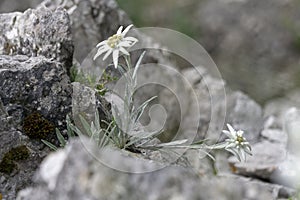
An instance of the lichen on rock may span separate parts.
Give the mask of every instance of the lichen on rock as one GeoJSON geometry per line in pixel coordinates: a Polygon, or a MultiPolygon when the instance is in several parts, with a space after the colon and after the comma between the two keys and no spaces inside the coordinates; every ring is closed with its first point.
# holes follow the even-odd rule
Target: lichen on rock
{"type": "Polygon", "coordinates": [[[26,56],[10,56],[0,55],[0,97],[3,103],[3,107],[9,115],[13,118],[14,124],[13,126],[21,129],[21,126],[25,116],[27,116],[36,111],[37,111],[48,120],[55,124],[56,127],[63,128],[66,116],[71,110],[71,101],[72,87],[68,76],[65,69],[60,63],[53,61],[41,56],[29,58],[26,56]]]}
{"type": "Polygon", "coordinates": [[[23,145],[11,149],[10,151],[4,154],[4,158],[3,156],[1,163],[0,161],[0,172],[8,174],[11,174],[13,171],[14,170],[18,168],[17,165],[17,161],[19,161],[27,159],[29,157],[30,153],[29,149],[24,145],[23,145]]]}
{"type": "Polygon", "coordinates": [[[17,12],[12,13],[0,14],[0,131],[0,136],[1,140],[0,145],[0,192],[5,200],[16,199],[16,193],[20,190],[32,184],[33,176],[41,161],[49,152],[49,150],[40,140],[41,138],[45,139],[52,138],[51,142],[56,141],[54,128],[56,127],[63,131],[66,127],[66,115],[70,113],[72,100],[72,87],[68,73],[73,61],[73,44],[69,17],[63,8],[52,11],[46,8],[39,9],[29,9],[23,13],[17,12]]]}
{"type": "Polygon", "coordinates": [[[23,130],[24,132],[29,138],[34,139],[46,139],[53,134],[54,134],[55,128],[55,126],[51,122],[46,119],[40,114],[38,112],[34,112],[26,117],[24,120],[23,125],[23,130]]]}

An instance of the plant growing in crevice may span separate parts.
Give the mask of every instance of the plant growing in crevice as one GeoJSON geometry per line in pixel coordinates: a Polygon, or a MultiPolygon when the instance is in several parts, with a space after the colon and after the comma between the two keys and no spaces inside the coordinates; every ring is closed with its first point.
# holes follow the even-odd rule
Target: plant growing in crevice
{"type": "Polygon", "coordinates": [[[116,81],[117,79],[117,77],[114,77],[110,75],[104,70],[100,79],[95,85],[95,89],[97,93],[101,96],[104,96],[108,91],[108,89],[106,87],[107,84],[113,81],[116,81]]]}
{"type": "Polygon", "coordinates": [[[103,60],[105,60],[111,53],[112,55],[115,68],[119,70],[126,81],[125,88],[125,92],[123,102],[123,107],[121,111],[119,107],[113,104],[112,109],[114,116],[113,130],[117,131],[116,136],[124,142],[116,146],[120,147],[118,148],[144,150],[145,149],[151,150],[170,149],[180,149],[195,150],[208,153],[207,155],[214,159],[212,155],[207,152],[208,150],[219,149],[224,149],[230,152],[240,160],[246,160],[246,154],[251,155],[251,148],[245,137],[242,136],[243,132],[242,130],[236,131],[228,124],[229,131],[224,130],[223,132],[229,137],[225,142],[213,145],[209,145],[205,144],[206,140],[203,140],[189,144],[187,139],[173,141],[167,143],[153,144],[150,142],[161,133],[161,130],[149,133],[144,131],[135,131],[139,120],[145,109],[148,105],[156,96],[149,99],[136,108],[133,103],[134,101],[133,96],[137,88],[137,73],[140,67],[143,58],[146,52],[142,53],[133,69],[130,58],[130,53],[126,50],[133,46],[138,40],[132,37],[125,37],[132,25],[130,25],[123,31],[122,25],[118,30],[116,34],[101,42],[96,46],[98,50],[94,58],[95,59],[99,56],[105,53],[103,60]],[[119,54],[123,54],[126,63],[125,67],[119,64],[118,60],[119,58],[119,54]]]}
{"type": "MultiPolygon", "coordinates": [[[[235,131],[231,125],[227,125],[229,131],[225,130],[223,132],[230,138],[223,142],[212,145],[206,144],[207,139],[191,143],[188,139],[177,140],[164,143],[156,143],[152,141],[163,131],[159,130],[152,132],[148,132],[144,130],[140,130],[139,120],[148,104],[157,97],[153,96],[138,106],[134,106],[134,95],[137,89],[137,76],[145,51],[141,54],[134,67],[133,67],[128,49],[134,45],[138,40],[133,37],[125,37],[132,26],[132,24],[123,30],[122,25],[118,30],[116,34],[101,42],[96,47],[99,49],[93,59],[97,59],[100,55],[104,54],[103,61],[112,54],[113,61],[113,65],[121,74],[125,81],[124,98],[121,98],[121,104],[112,102],[112,112],[113,116],[110,122],[99,119],[98,111],[95,111],[95,120],[89,123],[83,116],[79,116],[83,131],[69,121],[68,126],[74,136],[74,132],[79,135],[88,135],[101,148],[110,145],[133,152],[156,151],[165,151],[170,153],[176,153],[176,150],[186,150],[203,152],[214,160],[214,158],[208,151],[219,149],[227,150],[235,156],[241,161],[246,159],[246,154],[251,155],[251,148],[245,137],[243,137],[243,131],[239,130],[235,131]],[[119,59],[120,54],[124,59],[126,64],[120,64],[119,59]],[[101,123],[105,125],[105,128],[101,127],[101,123]]],[[[112,91],[106,91],[104,82],[99,89],[96,86],[96,91],[103,93],[111,92],[112,95],[119,96],[112,91]]],[[[57,135],[62,147],[67,143],[57,130],[57,135]]]]}
{"type": "MultiPolygon", "coordinates": [[[[69,116],[67,114],[66,119],[67,131],[68,139],[75,137],[76,137],[76,135],[73,128],[72,127],[73,125],[69,116]]],[[[57,128],[55,129],[57,138],[60,144],[59,143],[59,147],[63,147],[62,148],[66,146],[68,142],[61,133],[59,129],[57,128]]],[[[41,141],[45,144],[51,149],[56,151],[58,148],[58,147],[51,143],[46,140],[42,139],[41,141]]]]}
{"type": "Polygon", "coordinates": [[[74,64],[71,68],[70,73],[70,81],[73,82],[78,82],[85,85],[89,86],[90,88],[94,88],[99,95],[104,96],[108,90],[107,91],[106,84],[107,84],[118,79],[117,78],[110,75],[104,70],[102,74],[102,76],[97,82],[97,78],[99,78],[94,74],[85,73],[84,71],[80,69],[75,65],[74,64]]]}

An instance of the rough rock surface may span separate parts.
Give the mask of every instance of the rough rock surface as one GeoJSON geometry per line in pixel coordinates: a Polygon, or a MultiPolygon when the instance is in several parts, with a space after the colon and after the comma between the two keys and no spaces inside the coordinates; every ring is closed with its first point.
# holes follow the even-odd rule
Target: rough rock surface
{"type": "Polygon", "coordinates": [[[274,143],[267,141],[263,141],[256,144],[252,145],[252,150],[253,156],[249,156],[246,163],[242,163],[238,162],[235,157],[230,157],[229,162],[234,172],[240,174],[247,176],[259,178],[266,180],[270,180],[272,175],[278,168],[281,163],[285,160],[287,151],[286,153],[285,145],[274,143]]]}
{"type": "Polygon", "coordinates": [[[287,144],[288,136],[286,132],[279,129],[265,129],[261,132],[261,136],[269,141],[283,144],[285,146],[287,144]]]}
{"type": "Polygon", "coordinates": [[[0,136],[1,140],[0,147],[0,193],[2,194],[2,198],[6,200],[11,200],[16,198],[16,193],[20,190],[31,185],[33,176],[35,172],[42,160],[47,154],[47,150],[43,149],[44,145],[42,145],[38,142],[31,141],[30,139],[19,131],[15,130],[11,130],[9,131],[0,131],[0,136]]]}
{"type": "Polygon", "coordinates": [[[227,95],[227,107],[226,105],[227,111],[226,122],[232,124],[237,129],[245,130],[246,131],[245,136],[252,143],[258,140],[260,131],[263,129],[263,117],[262,108],[253,100],[242,92],[234,92],[233,94],[227,95]]]}
{"type": "MultiPolygon", "coordinates": [[[[105,40],[110,36],[115,33],[119,26],[126,26],[132,23],[125,12],[120,9],[115,1],[109,1],[103,0],[97,1],[93,0],[83,1],[74,0],[76,1],[67,0],[62,3],[59,1],[52,1],[46,0],[38,7],[46,7],[54,11],[59,6],[64,7],[70,15],[75,48],[74,57],[77,61],[81,62],[81,69],[84,71],[99,75],[100,73],[94,71],[95,66],[102,66],[101,69],[109,64],[112,60],[103,62],[102,59],[98,59],[93,63],[89,63],[96,52],[95,45],[101,41],[105,40]],[[85,35],[85,39],[82,41],[82,35],[85,35]]],[[[178,124],[181,120],[180,109],[176,97],[164,87],[159,87],[158,85],[152,84],[151,86],[140,89],[135,98],[141,102],[148,99],[153,96],[157,95],[158,97],[155,103],[158,103],[164,106],[168,113],[164,129],[166,134],[171,136],[165,136],[166,139],[173,138],[172,133],[178,130],[178,124]],[[168,98],[164,98],[163,95],[168,95],[168,98]]],[[[153,68],[149,70],[145,69],[139,76],[146,83],[154,81],[151,77],[155,77],[160,82],[165,82],[169,81],[169,82],[177,95],[182,89],[182,85],[171,79],[174,74],[167,74],[170,72],[161,73],[153,68]],[[166,77],[170,77],[167,81],[166,77]]],[[[174,67],[168,58],[166,53],[164,53],[160,50],[148,50],[142,63],[150,63],[166,65],[174,67]]],[[[129,34],[139,39],[139,43],[137,43],[136,49],[156,47],[155,49],[159,49],[159,45],[154,42],[150,37],[146,36],[138,31],[133,31],[129,34]]],[[[132,63],[135,64],[142,51],[136,51],[132,57],[132,63]]],[[[146,125],[150,120],[144,119],[146,125]]],[[[183,98],[183,93],[180,97],[183,98]]]]}
{"type": "Polygon", "coordinates": [[[43,144],[41,144],[40,139],[45,139],[54,142],[55,135],[54,128],[57,127],[63,129],[66,115],[71,111],[71,101],[72,87],[69,82],[69,78],[64,67],[59,63],[48,59],[42,56],[30,58],[24,55],[9,56],[5,55],[0,55],[0,93],[1,103],[0,132],[1,137],[0,164],[1,187],[0,192],[3,196],[3,199],[15,199],[16,192],[32,183],[32,177],[42,159],[46,156],[48,151],[43,144]]]}
{"type": "MultiPolygon", "coordinates": [[[[261,132],[261,136],[260,141],[252,146],[253,150],[253,156],[248,159],[246,163],[238,163],[234,157],[229,158],[229,162],[234,173],[245,175],[292,187],[296,186],[299,180],[297,174],[299,173],[298,168],[300,162],[298,158],[299,148],[299,136],[298,132],[300,125],[300,110],[292,106],[297,106],[296,104],[292,104],[293,100],[286,98],[280,98],[282,99],[272,101],[266,105],[265,112],[265,121],[264,128],[261,132]]],[[[291,96],[297,96],[296,94],[291,96]]]]}
{"type": "Polygon", "coordinates": [[[300,150],[299,145],[300,139],[299,135],[300,125],[300,111],[299,106],[297,110],[297,108],[293,107],[286,111],[284,122],[284,126],[283,130],[288,134],[288,138],[287,147],[288,152],[285,160],[281,163],[273,177],[274,181],[274,182],[278,182],[282,184],[287,185],[291,187],[296,187],[299,185],[300,163],[300,150]]]}
{"type": "Polygon", "coordinates": [[[4,108],[1,98],[0,100],[0,123],[1,121],[0,131],[4,131],[9,129],[13,126],[13,122],[12,117],[10,117],[5,109],[5,106],[4,108]]]}
{"type": "Polygon", "coordinates": [[[44,57],[35,57],[29,58],[26,56],[0,56],[0,96],[3,107],[9,116],[12,116],[16,128],[22,126],[24,118],[35,112],[37,112],[57,126],[62,126],[66,116],[71,110],[71,100],[72,88],[69,82],[69,78],[64,68],[60,63],[47,59],[44,57]]]}
{"type": "MultiPolygon", "coordinates": [[[[145,100],[149,96],[158,95],[156,102],[164,106],[169,115],[167,130],[171,132],[182,122],[181,131],[185,137],[197,133],[200,138],[220,139],[221,132],[226,122],[246,131],[246,136],[251,142],[254,155],[245,163],[239,163],[231,157],[228,164],[228,153],[216,154],[217,161],[216,166],[222,174],[221,178],[212,176],[211,162],[199,160],[199,155],[189,154],[193,159],[191,165],[195,169],[172,166],[150,173],[122,173],[98,162],[94,157],[103,159],[116,167],[122,167],[129,172],[152,171],[167,164],[155,153],[150,155],[152,160],[143,159],[141,155],[110,149],[100,153],[92,144],[87,143],[83,148],[81,141],[72,142],[67,148],[48,156],[39,169],[33,184],[31,178],[40,161],[47,152],[39,142],[30,139],[15,128],[22,130],[23,120],[36,110],[43,115],[42,121],[48,120],[57,126],[61,126],[66,114],[70,111],[71,99],[74,115],[85,112],[92,113],[96,107],[101,111],[103,107],[109,107],[108,103],[98,98],[94,91],[78,83],[73,83],[73,92],[67,73],[72,61],[73,48],[71,38],[69,22],[71,22],[75,45],[75,58],[81,62],[99,41],[103,40],[115,32],[120,24],[125,26],[131,23],[126,15],[113,0],[91,0],[83,1],[75,0],[53,1],[47,0],[36,10],[29,10],[24,13],[13,13],[0,15],[3,22],[0,26],[0,54],[9,54],[0,56],[0,133],[2,142],[0,142],[0,192],[6,200],[15,199],[16,192],[25,187],[32,186],[19,192],[18,199],[73,199],[178,199],[264,199],[287,198],[293,191],[275,183],[285,184],[272,177],[282,168],[281,163],[285,158],[287,141],[291,142],[283,128],[282,121],[290,105],[299,106],[299,93],[289,94],[288,100],[291,104],[286,104],[286,99],[274,104],[267,104],[264,114],[265,122],[261,107],[245,94],[229,90],[223,80],[212,77],[204,68],[200,67],[201,77],[193,69],[177,70],[186,77],[192,87],[186,87],[185,83],[177,81],[176,73],[156,71],[149,67],[140,75],[145,82],[152,79],[168,83],[178,96],[174,99],[170,91],[154,86],[140,91],[138,100],[145,100]],[[230,169],[239,176],[229,176],[230,169]],[[67,12],[56,8],[60,6],[66,8],[67,12]],[[224,87],[226,88],[227,98],[223,97],[224,87]],[[178,107],[178,99],[183,102],[182,107],[178,107]],[[197,96],[190,95],[193,89],[197,96]],[[243,178],[248,175],[252,178],[243,178]],[[66,13],[70,14],[70,19],[66,13]]],[[[236,29],[224,30],[224,38],[220,40],[221,48],[228,50],[228,44],[232,45],[231,41],[232,31],[238,35],[241,26],[260,25],[255,19],[250,18],[250,24],[244,23],[247,17],[241,17],[241,22],[236,29]]],[[[205,12],[209,15],[217,7],[226,5],[225,12],[252,5],[249,1],[226,3],[208,3],[205,12]]],[[[168,59],[163,58],[166,53],[149,51],[144,59],[144,63],[155,63],[171,65],[168,59]]],[[[158,48],[151,38],[146,37],[137,31],[131,33],[142,41],[140,46],[153,46],[158,48]]],[[[265,94],[260,90],[263,99],[276,94],[278,88],[265,94]]],[[[235,51],[242,52],[239,46],[226,53],[233,55],[235,51]]],[[[229,18],[217,18],[225,22],[232,21],[231,12],[229,18]]],[[[257,59],[258,66],[270,63],[257,59]]],[[[267,41],[267,48],[263,48],[263,53],[269,49],[271,39],[267,41]]],[[[155,120],[162,121],[160,113],[156,113],[155,120]]],[[[240,80],[239,73],[234,74],[235,80],[240,80]]],[[[82,68],[89,67],[87,62],[83,62],[82,68]]],[[[261,5],[256,0],[252,2],[254,6],[261,5]]],[[[296,61],[292,53],[291,59],[287,63],[296,61]]],[[[293,86],[284,84],[281,88],[289,88],[293,86]]],[[[282,81],[291,76],[284,74],[282,81]]],[[[106,66],[99,60],[98,66],[106,66]]],[[[280,39],[281,32],[274,35],[280,39]]],[[[209,21],[215,18],[200,18],[209,21]]],[[[286,42],[279,40],[279,46],[286,42]]],[[[212,15],[222,15],[221,11],[212,15]]],[[[106,112],[100,112],[104,118],[106,112]]],[[[265,30],[264,25],[258,29],[265,30]]],[[[274,56],[275,61],[281,60],[274,56]]],[[[300,119],[294,117],[294,122],[300,119]]],[[[255,42],[255,46],[261,43],[255,42]]],[[[134,55],[133,60],[138,59],[134,55]]]]}
{"type": "Polygon", "coordinates": [[[60,128],[62,131],[65,127],[65,117],[71,110],[71,103],[72,87],[67,72],[72,63],[73,49],[72,39],[68,15],[62,8],[52,12],[48,9],[43,8],[36,10],[29,9],[23,13],[16,12],[4,14],[0,14],[0,108],[0,134],[1,138],[0,147],[0,196],[6,200],[11,200],[16,198],[16,193],[20,190],[31,185],[33,176],[43,158],[48,154],[49,150],[41,143],[40,139],[45,139],[50,141],[56,143],[55,131],[55,127],[60,128]]]}
{"type": "Polygon", "coordinates": [[[226,102],[224,101],[225,97],[225,81],[213,78],[203,67],[196,67],[198,68],[187,69],[182,71],[182,73],[192,87],[190,91],[196,93],[196,98],[190,98],[188,103],[189,107],[188,111],[185,116],[183,120],[183,126],[185,130],[190,130],[190,133],[197,132],[200,138],[206,137],[215,140],[219,138],[222,130],[225,118],[225,110],[226,102]],[[200,121],[197,123],[192,123],[198,125],[195,127],[191,127],[190,122],[200,121]]]}
{"type": "Polygon", "coordinates": [[[83,115],[88,122],[90,122],[94,121],[95,111],[97,109],[99,114],[99,118],[102,120],[110,121],[111,119],[111,115],[110,110],[111,110],[109,102],[105,101],[107,100],[101,96],[100,96],[92,89],[84,85],[77,82],[73,82],[75,83],[72,83],[73,87],[72,102],[72,115],[76,125],[81,125],[80,118],[79,120],[79,115],[83,115]]]}
{"type": "Polygon", "coordinates": [[[264,125],[271,127],[275,127],[283,128],[285,125],[288,115],[288,111],[292,108],[300,109],[300,90],[298,89],[299,90],[294,90],[290,92],[286,95],[282,97],[273,99],[267,102],[264,107],[264,116],[265,118],[269,117],[269,120],[265,122],[267,123],[264,125]]]}
{"type": "Polygon", "coordinates": [[[94,199],[151,199],[155,200],[164,199],[262,199],[270,199],[280,197],[284,197],[289,191],[282,187],[248,179],[227,176],[222,178],[199,179],[198,175],[189,169],[174,166],[170,166],[157,171],[146,173],[134,173],[143,170],[151,170],[156,168],[159,163],[154,163],[149,160],[145,160],[116,150],[108,149],[101,152],[83,138],[81,142],[80,141],[72,142],[67,148],[49,156],[43,163],[36,177],[36,186],[22,190],[19,194],[17,199],[21,200],[33,200],[42,198],[47,199],[73,199],[71,200],[94,199]],[[121,172],[110,167],[111,166],[121,166],[132,173],[127,173],[121,172]],[[101,163],[94,158],[101,159],[101,163]],[[107,165],[108,163],[113,165],[107,165]]]}
{"type": "MultiPolygon", "coordinates": [[[[65,8],[70,16],[75,49],[74,54],[74,58],[81,63],[95,47],[97,43],[107,39],[107,38],[116,33],[117,29],[121,26],[127,27],[126,26],[132,23],[126,13],[118,7],[118,4],[112,0],[89,0],[85,1],[75,0],[67,0],[63,1],[57,0],[46,0],[37,7],[42,8],[46,7],[53,11],[54,11],[59,7],[65,8]],[[82,38],[83,34],[85,36],[84,41],[82,38]]],[[[152,39],[142,34],[138,31],[133,31],[131,36],[137,37],[139,40],[138,46],[146,47],[158,45],[152,41],[152,39]]],[[[160,53],[152,52],[145,56],[146,64],[150,61],[163,64],[169,61],[160,55],[160,53]]],[[[136,58],[132,60],[138,59],[136,58]]]]}
{"type": "Polygon", "coordinates": [[[119,26],[124,25],[128,25],[130,21],[125,12],[119,9],[117,4],[115,1],[99,0],[89,0],[85,1],[75,0],[67,0],[63,1],[57,0],[46,0],[38,7],[46,7],[52,10],[56,10],[60,6],[66,9],[70,16],[72,26],[72,30],[74,41],[75,48],[74,57],[81,63],[86,57],[90,51],[94,48],[97,43],[106,39],[110,36],[115,33],[119,26]]]}
{"type": "Polygon", "coordinates": [[[41,56],[45,56],[46,58],[53,59],[63,64],[64,67],[68,70],[72,65],[72,59],[74,47],[73,47],[69,16],[63,9],[58,9],[53,12],[45,8],[41,8],[36,10],[29,9],[23,13],[16,12],[14,13],[1,14],[0,17],[1,24],[0,25],[0,54],[5,55],[26,55],[30,57],[41,56]]]}
{"type": "MultiPolygon", "coordinates": [[[[235,157],[231,157],[227,160],[228,153],[220,153],[216,154],[216,161],[215,166],[217,171],[221,173],[234,173],[245,176],[270,182],[282,184],[284,177],[279,181],[276,175],[279,171],[284,174],[280,169],[283,162],[287,160],[287,150],[288,135],[282,124],[274,127],[274,122],[278,122],[279,115],[275,112],[277,108],[280,111],[281,119],[288,118],[286,114],[288,106],[282,102],[285,107],[268,106],[268,110],[275,110],[272,115],[268,112],[263,113],[263,108],[246,95],[238,91],[234,92],[229,89],[223,82],[216,79],[207,74],[204,69],[197,68],[198,71],[202,71],[202,76],[199,76],[194,69],[186,69],[183,73],[193,86],[196,91],[197,97],[196,101],[190,98],[189,109],[183,122],[185,124],[184,130],[190,132],[197,131],[200,136],[220,141],[224,139],[220,130],[227,128],[223,127],[224,123],[230,123],[235,129],[241,129],[245,131],[245,137],[250,141],[253,151],[253,156],[249,156],[246,163],[239,163],[235,157]],[[199,115],[193,115],[193,111],[197,108],[197,103],[200,108],[200,127],[189,127],[190,121],[199,119],[199,115]],[[225,87],[226,89],[226,99],[221,94],[225,87]],[[224,113],[222,109],[225,109],[226,115],[224,113]]],[[[193,167],[197,169],[201,174],[212,173],[212,170],[207,161],[199,161],[198,156],[193,154],[188,153],[187,156],[193,167]]],[[[290,116],[295,122],[297,118],[295,114],[290,113],[290,116]]],[[[298,95],[289,95],[294,97],[298,95]]]]}
{"type": "MultiPolygon", "coordinates": [[[[215,140],[224,138],[220,132],[225,129],[224,124],[228,123],[237,129],[245,130],[246,131],[245,135],[248,140],[253,143],[258,141],[260,132],[263,128],[263,115],[262,108],[253,100],[243,93],[238,91],[234,92],[227,87],[224,81],[215,78],[204,72],[202,77],[196,74],[194,69],[185,69],[183,73],[192,86],[197,95],[197,100],[189,98],[189,111],[186,113],[184,121],[185,125],[185,129],[193,129],[198,130],[193,127],[189,126],[189,123],[194,120],[199,118],[199,114],[200,112],[200,122],[198,131],[199,135],[215,140]],[[195,113],[194,110],[197,109],[197,105],[200,109],[199,113],[195,113]],[[222,95],[226,88],[226,96],[222,95]],[[198,79],[194,78],[195,73],[198,79]]],[[[198,67],[197,71],[206,71],[203,69],[198,67]]]]}

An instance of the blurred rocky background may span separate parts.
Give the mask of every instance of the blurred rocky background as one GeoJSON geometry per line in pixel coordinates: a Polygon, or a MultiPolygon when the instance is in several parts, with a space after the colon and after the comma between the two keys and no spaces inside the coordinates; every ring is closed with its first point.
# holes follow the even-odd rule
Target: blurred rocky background
{"type": "MultiPolygon", "coordinates": [[[[176,0],[159,1],[155,0],[134,1],[94,0],[49,0],[41,1],[29,0],[0,0],[0,61],[0,199],[7,200],[64,199],[158,199],[287,199],[295,194],[297,182],[299,146],[300,96],[300,27],[299,20],[300,2],[296,0],[176,0]],[[150,161],[139,156],[110,149],[105,153],[100,153],[92,144],[88,145],[89,154],[78,140],[73,142],[65,149],[47,156],[50,150],[39,141],[45,139],[55,142],[55,126],[63,132],[65,128],[64,117],[72,111],[79,112],[97,108],[105,115],[104,99],[97,97],[91,89],[78,83],[71,83],[70,69],[73,64],[79,65],[98,42],[105,39],[115,32],[120,25],[127,25],[133,22],[136,27],[151,26],[158,26],[170,28],[187,34],[201,43],[216,63],[224,80],[219,80],[201,66],[197,70],[203,72],[201,77],[185,64],[156,52],[150,52],[147,56],[146,61],[172,65],[182,73],[196,92],[197,99],[191,99],[189,91],[183,84],[173,86],[185,99],[183,127],[180,131],[184,134],[196,132],[202,137],[218,139],[224,124],[209,124],[211,116],[216,114],[218,123],[225,117],[225,122],[246,131],[253,148],[253,156],[245,163],[240,163],[226,153],[217,153],[214,166],[208,159],[199,160],[198,155],[187,154],[190,166],[175,165],[149,174],[128,174],[114,171],[99,163],[95,158],[111,159],[117,165],[124,165],[129,171],[150,170],[163,163],[150,161]],[[223,98],[221,94],[225,85],[227,98],[225,116],[221,115],[223,98]],[[198,122],[200,127],[190,127],[192,121],[198,122]],[[201,109],[201,115],[195,115],[195,109],[201,109]],[[215,131],[206,133],[209,125],[215,131]],[[95,157],[90,156],[91,151],[95,157]]],[[[158,103],[162,103],[171,114],[166,128],[171,131],[177,128],[180,118],[176,104],[164,91],[153,88],[147,91],[151,94],[160,93],[158,103]]],[[[138,32],[133,33],[145,44],[152,43],[151,39],[138,32]]],[[[150,75],[164,80],[165,74],[148,72],[150,75]]]]}
{"type": "Polygon", "coordinates": [[[137,26],[156,26],[170,28],[184,33],[190,36],[202,44],[216,63],[223,77],[227,82],[231,88],[240,90],[248,94],[257,101],[262,104],[275,97],[279,97],[283,96],[292,90],[300,86],[300,73],[299,46],[300,24],[299,20],[300,16],[300,4],[299,0],[266,0],[262,1],[258,0],[189,0],[185,1],[175,0],[158,1],[154,0],[134,1],[126,1],[118,0],[119,4],[128,14],[137,26]]]}

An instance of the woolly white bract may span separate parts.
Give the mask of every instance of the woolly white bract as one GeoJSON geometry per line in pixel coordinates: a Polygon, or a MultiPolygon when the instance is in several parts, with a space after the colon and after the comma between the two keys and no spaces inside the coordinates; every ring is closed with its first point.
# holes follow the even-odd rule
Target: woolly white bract
{"type": "Polygon", "coordinates": [[[120,52],[126,55],[129,55],[129,52],[126,50],[131,47],[138,41],[136,38],[132,37],[125,37],[128,32],[133,25],[130,25],[126,27],[124,31],[121,30],[123,30],[123,26],[119,27],[117,33],[110,37],[108,39],[97,44],[98,51],[94,57],[94,60],[101,55],[105,53],[103,60],[105,60],[111,53],[112,55],[114,65],[116,69],[118,66],[118,60],[120,52]]]}
{"type": "Polygon", "coordinates": [[[246,154],[252,155],[251,151],[251,147],[249,143],[246,139],[247,138],[243,137],[244,131],[240,130],[236,131],[230,124],[227,124],[228,130],[223,130],[222,132],[228,136],[230,138],[225,140],[225,150],[226,150],[232,153],[240,160],[246,160],[246,154]]]}

